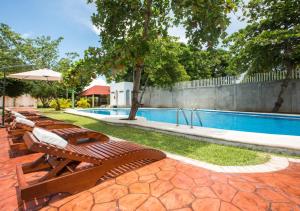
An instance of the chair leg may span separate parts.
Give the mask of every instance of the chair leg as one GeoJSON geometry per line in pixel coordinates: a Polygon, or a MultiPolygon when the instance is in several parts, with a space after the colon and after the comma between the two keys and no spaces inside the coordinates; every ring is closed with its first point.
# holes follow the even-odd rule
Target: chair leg
{"type": "Polygon", "coordinates": [[[56,193],[68,193],[73,194],[85,190],[94,186],[97,182],[106,172],[101,166],[96,166],[90,168],[75,172],[67,174],[41,182],[34,184],[23,186],[19,186],[20,195],[22,199],[26,201],[35,198],[39,197],[39,198],[56,193]]]}

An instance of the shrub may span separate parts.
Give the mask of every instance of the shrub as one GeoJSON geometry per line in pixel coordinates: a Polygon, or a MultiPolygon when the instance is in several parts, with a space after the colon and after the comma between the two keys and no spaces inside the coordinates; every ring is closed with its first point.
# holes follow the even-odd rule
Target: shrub
{"type": "Polygon", "coordinates": [[[89,103],[87,98],[81,98],[79,99],[81,100],[77,101],[76,105],[77,103],[77,107],[84,108],[89,108],[90,107],[90,103],[89,103]]]}
{"type": "Polygon", "coordinates": [[[70,99],[67,99],[61,98],[57,100],[55,99],[51,100],[49,104],[50,107],[56,109],[54,110],[66,109],[64,108],[69,108],[71,107],[71,103],[70,99]]]}
{"type": "Polygon", "coordinates": [[[71,107],[71,101],[72,100],[68,99],[61,98],[60,100],[59,98],[60,105],[62,109],[69,108],[71,107]]]}

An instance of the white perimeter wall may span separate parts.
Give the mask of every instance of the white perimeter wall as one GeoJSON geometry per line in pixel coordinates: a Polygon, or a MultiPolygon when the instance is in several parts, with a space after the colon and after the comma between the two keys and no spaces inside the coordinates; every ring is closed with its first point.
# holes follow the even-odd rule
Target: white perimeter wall
{"type": "MultiPolygon", "coordinates": [[[[217,86],[207,87],[190,87],[192,88],[177,87],[170,90],[166,89],[152,88],[147,89],[144,95],[143,100],[144,105],[148,107],[173,107],[196,108],[227,110],[246,111],[271,112],[278,95],[282,81],[275,81],[271,82],[264,82],[217,86]]],[[[300,113],[300,80],[292,80],[289,85],[284,95],[284,102],[279,112],[296,113],[300,113]]]]}

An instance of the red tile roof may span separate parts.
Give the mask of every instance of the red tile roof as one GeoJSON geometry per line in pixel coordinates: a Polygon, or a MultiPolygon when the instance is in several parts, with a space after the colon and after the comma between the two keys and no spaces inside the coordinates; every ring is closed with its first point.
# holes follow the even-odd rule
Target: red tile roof
{"type": "Polygon", "coordinates": [[[81,93],[81,96],[85,96],[98,95],[109,95],[110,93],[110,87],[108,86],[104,86],[96,85],[86,90],[81,93]]]}

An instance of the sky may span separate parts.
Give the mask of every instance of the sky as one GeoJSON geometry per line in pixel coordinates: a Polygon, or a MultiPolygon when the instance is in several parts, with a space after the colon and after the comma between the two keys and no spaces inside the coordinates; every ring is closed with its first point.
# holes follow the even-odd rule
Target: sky
{"type": "MultiPolygon", "coordinates": [[[[62,58],[66,52],[76,52],[83,56],[84,50],[91,46],[100,46],[99,39],[99,31],[92,25],[91,16],[96,10],[95,6],[92,4],[87,4],[85,0],[0,0],[0,23],[4,23],[10,26],[13,31],[20,33],[24,37],[32,38],[40,35],[51,36],[52,40],[62,36],[64,39],[60,46],[60,55],[62,58]]],[[[230,14],[232,24],[228,27],[227,32],[230,34],[244,27],[245,23],[238,21],[237,17],[234,13],[230,14]]],[[[180,41],[187,42],[185,35],[185,31],[183,27],[175,27],[168,30],[171,36],[178,36],[180,41]]],[[[106,80],[100,78],[98,82],[101,83],[106,80]]]]}
{"type": "Polygon", "coordinates": [[[92,5],[88,5],[85,0],[0,0],[0,22],[7,24],[16,32],[20,33],[25,37],[34,37],[44,35],[51,36],[54,40],[61,36],[64,37],[60,47],[60,55],[62,56],[67,52],[76,52],[82,55],[84,51],[90,46],[99,46],[99,38],[91,22],[91,16],[95,9],[92,5]]]}

